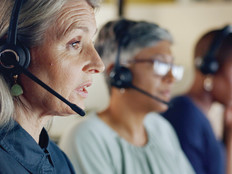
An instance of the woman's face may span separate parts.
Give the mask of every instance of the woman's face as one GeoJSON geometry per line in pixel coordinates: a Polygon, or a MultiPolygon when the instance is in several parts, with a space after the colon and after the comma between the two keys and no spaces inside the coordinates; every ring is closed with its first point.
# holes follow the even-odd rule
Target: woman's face
{"type": "MultiPolygon", "coordinates": [[[[158,75],[154,70],[154,63],[150,62],[144,62],[142,63],[135,63],[130,66],[133,76],[133,84],[138,87],[151,94],[159,98],[164,101],[169,102],[171,95],[171,88],[174,82],[174,78],[170,70],[166,75],[162,76],[158,75]]],[[[166,41],[162,41],[157,44],[151,47],[141,50],[134,58],[135,62],[139,60],[150,60],[148,59],[157,60],[162,63],[173,64],[173,58],[171,54],[171,46],[170,42],[166,41]]],[[[138,107],[142,107],[147,112],[153,111],[162,112],[167,109],[167,105],[160,102],[130,88],[130,96],[134,103],[137,103],[138,107]]]]}
{"type": "Polygon", "coordinates": [[[215,100],[221,103],[226,106],[231,106],[232,104],[232,51],[230,55],[230,56],[225,59],[229,61],[225,61],[225,62],[219,70],[214,76],[213,81],[213,88],[212,93],[214,100],[215,100]]]}
{"type": "MultiPolygon", "coordinates": [[[[88,92],[86,88],[92,84],[92,74],[101,72],[104,70],[104,66],[99,56],[94,48],[92,40],[96,32],[96,23],[93,8],[84,0],[73,0],[66,3],[58,15],[57,21],[49,28],[45,35],[45,40],[42,45],[31,49],[31,62],[29,70],[45,83],[69,101],[83,108],[84,108],[84,99],[88,96],[88,92]]],[[[65,115],[75,113],[64,103],[28,78],[22,75],[21,82],[24,89],[24,93],[23,96],[29,104],[33,111],[39,111],[42,115],[49,114],[65,115]]]]}

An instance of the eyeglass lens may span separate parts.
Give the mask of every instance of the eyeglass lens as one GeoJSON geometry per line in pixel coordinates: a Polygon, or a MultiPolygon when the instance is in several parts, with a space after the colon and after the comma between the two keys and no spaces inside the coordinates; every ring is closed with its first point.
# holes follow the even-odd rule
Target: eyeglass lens
{"type": "Polygon", "coordinates": [[[154,71],[157,75],[163,76],[167,75],[171,68],[171,70],[172,74],[176,80],[181,80],[183,76],[183,67],[181,66],[174,65],[166,63],[159,61],[154,61],[153,67],[154,71]]]}

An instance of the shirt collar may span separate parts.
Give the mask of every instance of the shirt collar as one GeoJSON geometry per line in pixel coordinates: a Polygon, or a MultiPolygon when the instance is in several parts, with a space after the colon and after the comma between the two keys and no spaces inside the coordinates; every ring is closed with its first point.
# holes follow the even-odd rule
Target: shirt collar
{"type": "Polygon", "coordinates": [[[22,165],[26,168],[31,171],[38,171],[38,168],[42,166],[46,158],[46,155],[49,154],[49,145],[50,143],[48,135],[45,129],[43,128],[41,132],[40,137],[39,144],[35,141],[31,135],[27,132],[16,122],[14,122],[14,126],[10,129],[6,128],[8,127],[0,128],[0,146],[4,149],[22,165]],[[46,154],[45,152],[46,149],[46,154]]]}

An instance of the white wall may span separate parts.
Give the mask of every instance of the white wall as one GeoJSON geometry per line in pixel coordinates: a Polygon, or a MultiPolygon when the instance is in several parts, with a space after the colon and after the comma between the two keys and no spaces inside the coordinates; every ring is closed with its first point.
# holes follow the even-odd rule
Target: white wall
{"type": "MultiPolygon", "coordinates": [[[[124,16],[131,19],[152,21],[169,30],[174,37],[175,41],[173,48],[173,52],[176,59],[176,63],[184,65],[185,69],[185,74],[183,80],[176,84],[173,95],[181,93],[187,90],[191,83],[193,77],[192,70],[192,62],[193,46],[201,34],[215,27],[222,27],[227,24],[232,23],[232,2],[216,3],[184,3],[162,4],[148,4],[144,5],[140,4],[129,4],[126,9],[124,16]]],[[[107,106],[108,98],[107,89],[104,83],[103,77],[97,74],[94,78],[94,84],[89,89],[89,97],[86,101],[86,107],[87,111],[94,110],[101,110],[107,106]]],[[[106,21],[117,18],[117,10],[116,5],[105,4],[97,11],[96,18],[99,29],[106,21]]],[[[69,126],[69,119],[71,123],[72,121],[77,120],[74,116],[69,118],[56,118],[50,133],[55,136],[59,136],[66,127],[69,126]]]]}

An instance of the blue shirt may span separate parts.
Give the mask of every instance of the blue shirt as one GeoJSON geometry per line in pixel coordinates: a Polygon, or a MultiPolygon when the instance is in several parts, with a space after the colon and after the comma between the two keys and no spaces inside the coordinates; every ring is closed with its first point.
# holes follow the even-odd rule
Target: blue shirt
{"type": "Polygon", "coordinates": [[[181,96],[174,98],[171,102],[172,105],[167,112],[163,113],[164,117],[171,123],[176,131],[182,147],[184,151],[191,163],[197,174],[225,174],[225,149],[222,143],[216,139],[209,121],[202,111],[195,105],[189,97],[185,96],[181,96]]]}
{"type": "Polygon", "coordinates": [[[51,141],[50,141],[47,133],[45,129],[42,130],[40,135],[39,144],[37,144],[35,140],[15,121],[13,128],[9,129],[9,127],[1,127],[0,130],[0,174],[26,174],[30,173],[37,174],[73,174],[74,172],[73,168],[70,162],[67,158],[65,154],[51,141]]]}

